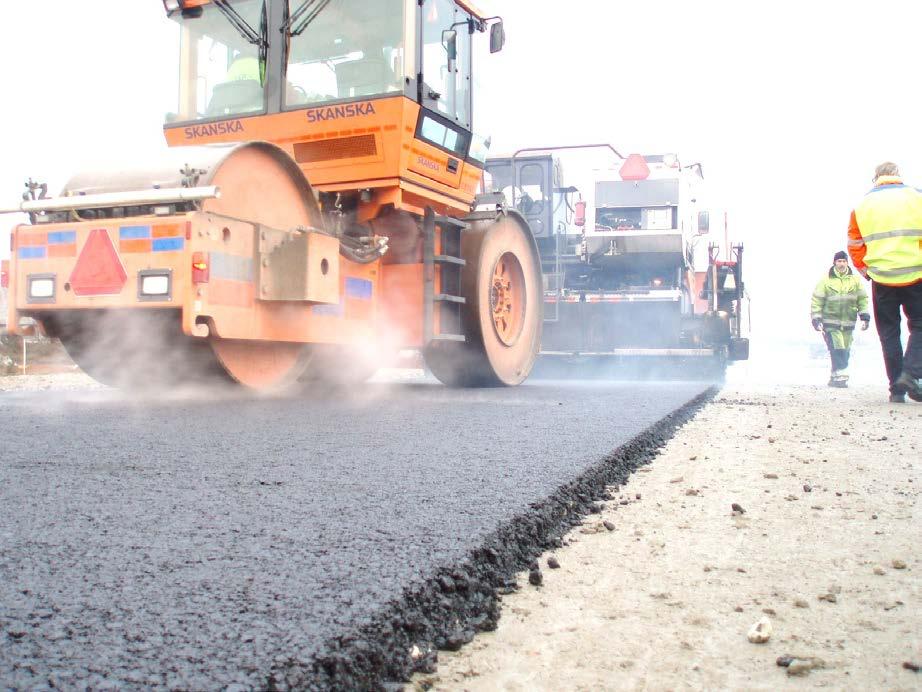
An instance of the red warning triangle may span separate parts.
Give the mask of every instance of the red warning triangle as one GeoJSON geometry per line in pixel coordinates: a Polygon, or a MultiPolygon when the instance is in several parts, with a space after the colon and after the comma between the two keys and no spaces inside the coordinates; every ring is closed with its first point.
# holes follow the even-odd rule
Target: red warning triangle
{"type": "Polygon", "coordinates": [[[69,279],[72,289],[76,295],[98,295],[119,293],[127,280],[127,276],[107,231],[103,229],[94,229],[90,233],[69,279]]]}
{"type": "Polygon", "coordinates": [[[639,180],[644,180],[649,176],[650,170],[643,156],[639,154],[631,154],[625,161],[619,172],[622,179],[626,181],[639,180]]]}

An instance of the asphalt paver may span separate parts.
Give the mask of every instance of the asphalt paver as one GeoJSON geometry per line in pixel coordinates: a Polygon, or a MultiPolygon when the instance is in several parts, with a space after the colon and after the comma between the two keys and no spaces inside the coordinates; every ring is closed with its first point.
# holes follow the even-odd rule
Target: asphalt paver
{"type": "MultiPolygon", "coordinates": [[[[588,503],[576,482],[615,451],[708,391],[705,384],[671,383],[560,384],[544,382],[509,389],[453,390],[433,383],[366,385],[359,397],[333,394],[261,398],[225,394],[184,399],[131,401],[106,390],[0,394],[0,687],[242,689],[377,686],[433,658],[427,647],[454,648],[469,637],[467,628],[446,636],[444,623],[452,620],[457,594],[463,594],[475,627],[488,630],[496,602],[488,587],[471,587],[459,566],[502,561],[490,545],[506,546],[512,535],[541,533],[525,519],[568,484],[588,503]],[[399,621],[439,610],[438,624],[399,621]],[[393,653],[408,641],[421,641],[422,650],[393,653]]],[[[527,550],[512,548],[506,569],[528,559],[527,550]]]]}

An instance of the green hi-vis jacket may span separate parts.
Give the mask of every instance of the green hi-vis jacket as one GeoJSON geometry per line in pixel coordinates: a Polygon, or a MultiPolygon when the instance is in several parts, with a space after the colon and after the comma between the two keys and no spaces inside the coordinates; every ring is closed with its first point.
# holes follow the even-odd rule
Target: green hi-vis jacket
{"type": "Polygon", "coordinates": [[[817,284],[812,297],[811,319],[820,318],[827,329],[854,329],[858,315],[868,312],[868,297],[859,279],[849,267],[845,274],[838,274],[833,266],[826,277],[817,284]]]}

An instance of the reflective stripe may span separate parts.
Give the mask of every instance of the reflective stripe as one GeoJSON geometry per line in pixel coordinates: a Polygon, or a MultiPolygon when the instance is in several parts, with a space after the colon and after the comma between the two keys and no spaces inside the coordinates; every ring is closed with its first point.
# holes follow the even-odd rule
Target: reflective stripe
{"type": "Polygon", "coordinates": [[[891,190],[895,189],[906,188],[907,186],[902,183],[886,183],[877,186],[871,189],[868,194],[887,190],[891,190]]]}
{"type": "Polygon", "coordinates": [[[863,237],[863,242],[870,242],[887,238],[900,237],[922,237],[922,229],[906,229],[904,230],[896,230],[879,232],[865,235],[863,237]]]}
{"type": "Polygon", "coordinates": [[[826,296],[826,301],[853,301],[857,302],[858,295],[856,291],[855,293],[831,294],[826,296]]]}
{"type": "Polygon", "coordinates": [[[892,277],[898,277],[918,272],[922,272],[922,265],[912,266],[899,269],[887,270],[878,269],[871,266],[868,267],[869,271],[881,276],[892,277]]]}
{"type": "Polygon", "coordinates": [[[864,240],[859,238],[860,239],[848,239],[848,246],[853,247],[863,247],[865,244],[864,240]]]}
{"type": "Polygon", "coordinates": [[[847,329],[853,329],[855,325],[855,321],[850,321],[828,320],[824,320],[822,325],[827,326],[840,328],[847,329]]]}

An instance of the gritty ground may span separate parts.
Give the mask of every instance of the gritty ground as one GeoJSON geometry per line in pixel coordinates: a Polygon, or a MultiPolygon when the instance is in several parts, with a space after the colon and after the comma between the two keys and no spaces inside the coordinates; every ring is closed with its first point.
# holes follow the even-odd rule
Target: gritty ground
{"type": "Polygon", "coordinates": [[[766,387],[756,392],[729,386],[676,435],[654,462],[634,475],[598,515],[590,515],[553,555],[560,568],[548,568],[549,553],[540,558],[541,586],[530,585],[528,573],[519,575],[519,592],[505,596],[498,631],[482,634],[458,653],[441,652],[436,674],[415,677],[412,687],[446,690],[749,689],[806,688],[910,690],[922,688],[922,675],[903,666],[922,663],[922,516],[918,508],[922,479],[922,404],[888,405],[883,387],[861,387],[845,391],[806,386],[766,387]],[[774,630],[767,644],[749,643],[746,633],[763,617],[774,630]],[[785,668],[775,662],[784,655],[808,661],[785,668]],[[731,511],[734,502],[746,512],[731,511]]]}

